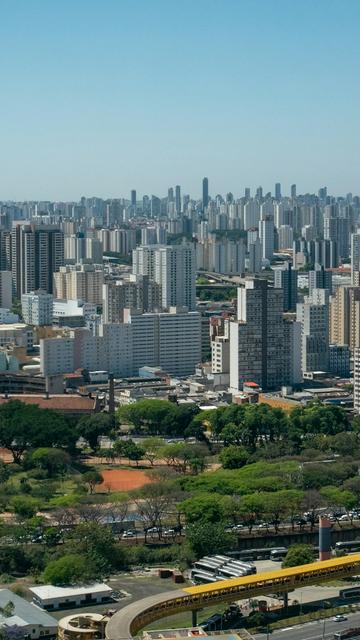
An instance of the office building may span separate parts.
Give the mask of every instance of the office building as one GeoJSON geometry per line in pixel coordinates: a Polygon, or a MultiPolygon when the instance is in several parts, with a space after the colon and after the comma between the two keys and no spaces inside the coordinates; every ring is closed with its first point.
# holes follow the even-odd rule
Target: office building
{"type": "Polygon", "coordinates": [[[202,199],[203,211],[208,206],[209,200],[209,189],[208,178],[204,176],[202,183],[202,199]]]}
{"type": "Polygon", "coordinates": [[[140,276],[130,275],[130,279],[112,282],[107,283],[103,285],[103,315],[104,323],[112,323],[123,322],[123,313],[125,309],[137,310],[144,313],[159,311],[161,307],[161,288],[159,284],[152,280],[147,276],[140,276]]]}
{"type": "Polygon", "coordinates": [[[296,310],[296,307],[298,295],[298,274],[297,270],[293,269],[290,262],[286,262],[283,268],[274,270],[274,287],[282,290],[283,294],[283,310],[287,312],[296,310]]]}
{"type": "Polygon", "coordinates": [[[0,271],[0,308],[11,308],[12,304],[12,275],[11,271],[0,271]]]}
{"type": "Polygon", "coordinates": [[[332,375],[344,378],[348,378],[350,375],[350,357],[351,353],[348,345],[329,344],[329,371],[332,375]]]}
{"type": "Polygon", "coordinates": [[[137,197],[136,190],[131,190],[131,206],[133,210],[133,212],[136,212],[137,204],[137,197]]]}
{"type": "Polygon", "coordinates": [[[280,200],[281,198],[281,185],[280,183],[276,183],[275,186],[275,198],[276,200],[280,200]]]}
{"type": "Polygon", "coordinates": [[[60,267],[59,271],[54,274],[54,297],[63,300],[75,300],[80,299],[84,301],[100,305],[102,304],[102,288],[104,281],[104,273],[102,265],[92,264],[78,264],[69,266],[60,267]]]}
{"type": "Polygon", "coordinates": [[[16,297],[20,298],[22,294],[41,289],[49,293],[53,293],[53,273],[59,269],[64,263],[64,233],[58,228],[53,226],[37,225],[16,225],[12,231],[12,272],[14,292],[16,297]]]}
{"type": "Polygon", "coordinates": [[[230,387],[234,390],[241,390],[244,382],[251,381],[260,385],[262,389],[278,388],[287,382],[286,376],[289,369],[286,360],[289,356],[289,346],[285,342],[285,332],[283,314],[283,294],[281,289],[271,289],[267,281],[257,278],[244,279],[242,284],[238,289],[238,317],[236,321],[230,322],[230,387]]]}
{"type": "Polygon", "coordinates": [[[53,318],[53,295],[40,290],[39,291],[31,292],[27,294],[23,294],[21,299],[23,320],[27,324],[35,326],[48,326],[52,324],[53,318]]]}
{"type": "Polygon", "coordinates": [[[291,197],[292,199],[296,199],[296,184],[292,184],[291,187],[291,197]]]}

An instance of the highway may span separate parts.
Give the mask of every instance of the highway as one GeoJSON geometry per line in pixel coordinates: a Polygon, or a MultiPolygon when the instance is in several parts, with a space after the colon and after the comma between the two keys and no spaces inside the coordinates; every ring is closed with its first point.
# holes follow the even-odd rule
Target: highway
{"type": "MultiPolygon", "coordinates": [[[[360,613],[357,613],[348,615],[348,620],[345,622],[334,622],[331,618],[325,620],[325,627],[324,626],[324,621],[318,621],[296,626],[284,628],[284,629],[269,634],[269,639],[274,640],[324,640],[332,640],[335,632],[347,629],[353,627],[360,627],[360,613]],[[325,635],[323,635],[324,627],[325,629],[325,635]]],[[[255,634],[254,637],[257,640],[266,640],[266,634],[255,634]]]]}

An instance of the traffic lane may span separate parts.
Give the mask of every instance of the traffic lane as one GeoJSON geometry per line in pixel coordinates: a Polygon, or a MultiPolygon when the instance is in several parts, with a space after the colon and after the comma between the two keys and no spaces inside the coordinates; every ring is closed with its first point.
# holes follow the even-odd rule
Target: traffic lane
{"type": "MultiPolygon", "coordinates": [[[[343,622],[336,622],[332,620],[332,618],[325,619],[325,635],[323,635],[324,625],[324,620],[317,621],[291,627],[286,627],[283,629],[275,631],[268,636],[273,640],[323,640],[323,638],[327,640],[333,640],[334,633],[338,631],[354,627],[360,627],[360,613],[355,613],[353,614],[349,614],[347,620],[343,622]]],[[[266,633],[264,634],[255,634],[254,637],[257,640],[266,640],[266,633]]]]}

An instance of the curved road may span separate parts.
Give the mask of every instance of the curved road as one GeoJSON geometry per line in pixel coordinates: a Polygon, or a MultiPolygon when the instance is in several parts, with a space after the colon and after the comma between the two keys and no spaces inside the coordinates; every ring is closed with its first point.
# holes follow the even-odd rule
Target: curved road
{"type": "Polygon", "coordinates": [[[335,558],[321,562],[317,562],[292,568],[279,570],[191,587],[186,587],[181,590],[167,592],[148,597],[130,604],[112,616],[106,628],[106,636],[108,640],[123,640],[128,639],[135,635],[143,628],[155,620],[188,610],[198,610],[217,603],[234,601],[275,592],[287,592],[296,588],[317,584],[333,579],[360,574],[360,553],[340,558],[335,558]]]}

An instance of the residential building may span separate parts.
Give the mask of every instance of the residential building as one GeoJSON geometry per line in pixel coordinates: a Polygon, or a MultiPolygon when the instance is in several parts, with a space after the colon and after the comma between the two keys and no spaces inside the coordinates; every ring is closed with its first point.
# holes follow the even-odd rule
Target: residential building
{"type": "Polygon", "coordinates": [[[285,331],[283,313],[283,293],[281,289],[270,288],[268,282],[259,278],[249,278],[244,280],[238,290],[238,320],[230,322],[230,387],[234,390],[242,390],[243,383],[249,380],[258,384],[264,389],[277,388],[286,383],[286,376],[289,369],[285,361],[289,356],[289,346],[285,342],[285,331]]]}
{"type": "Polygon", "coordinates": [[[12,240],[11,251],[13,285],[15,296],[20,298],[22,294],[41,289],[49,293],[53,293],[53,273],[59,269],[64,263],[64,234],[58,227],[32,224],[18,224],[13,229],[11,233],[12,240]]]}
{"type": "Polygon", "coordinates": [[[54,273],[54,298],[62,300],[75,300],[79,299],[91,303],[98,305],[102,305],[102,287],[104,283],[104,271],[102,265],[92,264],[81,264],[62,266],[58,272],[54,273]]]}
{"type": "Polygon", "coordinates": [[[356,286],[339,286],[335,291],[330,300],[330,342],[333,344],[344,345],[348,345],[351,350],[360,345],[360,287],[356,286]]]}
{"type": "Polygon", "coordinates": [[[40,290],[38,291],[32,292],[22,295],[21,299],[22,307],[22,314],[24,322],[30,325],[37,326],[44,326],[52,324],[53,316],[53,295],[40,290]]]}
{"type": "Polygon", "coordinates": [[[120,280],[103,284],[103,313],[104,323],[112,323],[123,322],[123,312],[125,308],[138,310],[143,313],[159,311],[161,307],[161,286],[147,276],[136,276],[131,274],[129,280],[120,280]]]}
{"type": "Polygon", "coordinates": [[[301,323],[302,331],[301,357],[302,361],[302,372],[321,371],[328,371],[329,365],[329,316],[328,305],[320,295],[324,290],[314,289],[312,297],[305,297],[305,303],[297,303],[297,321],[301,323]],[[319,292],[319,298],[316,297],[319,292]]]}
{"type": "Polygon", "coordinates": [[[196,264],[195,251],[193,245],[188,244],[164,246],[156,245],[141,246],[136,248],[133,252],[133,273],[136,275],[147,275],[151,279],[156,281],[161,287],[161,305],[165,310],[172,306],[185,306],[190,310],[196,309],[196,292],[195,288],[196,264]]]}
{"type": "Polygon", "coordinates": [[[99,335],[93,335],[88,329],[82,328],[70,330],[69,337],[57,338],[46,338],[40,341],[40,364],[42,375],[54,375],[72,372],[76,369],[83,368],[93,371],[108,371],[119,377],[138,375],[139,368],[143,366],[159,367],[173,375],[184,376],[194,373],[196,365],[201,361],[201,339],[200,314],[196,312],[188,312],[184,309],[172,309],[166,313],[141,313],[128,310],[124,311],[124,323],[99,325],[99,335]]]}
{"type": "Polygon", "coordinates": [[[358,229],[356,233],[351,234],[351,247],[350,251],[351,263],[352,282],[354,285],[354,279],[353,273],[355,272],[360,271],[360,229],[358,229]]]}

